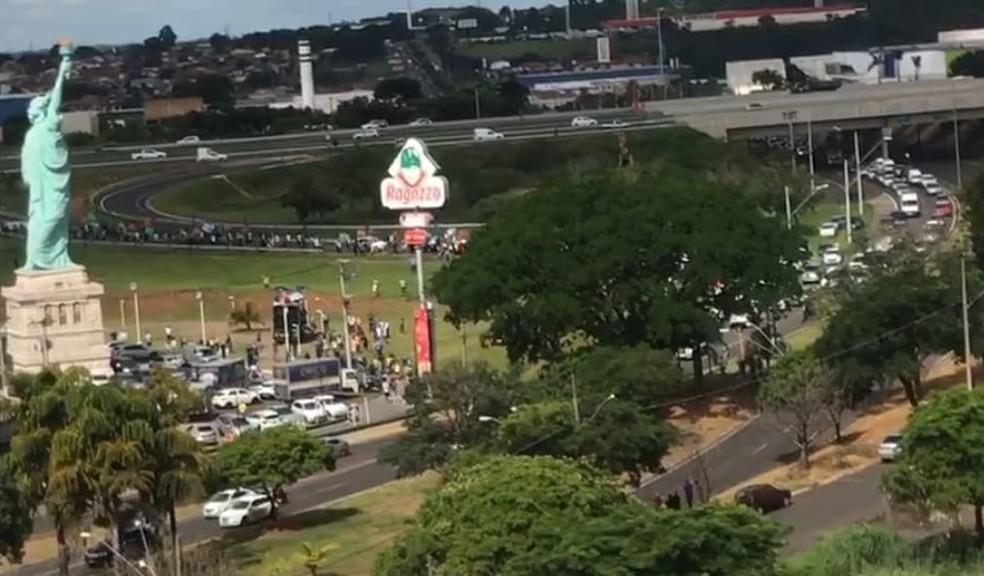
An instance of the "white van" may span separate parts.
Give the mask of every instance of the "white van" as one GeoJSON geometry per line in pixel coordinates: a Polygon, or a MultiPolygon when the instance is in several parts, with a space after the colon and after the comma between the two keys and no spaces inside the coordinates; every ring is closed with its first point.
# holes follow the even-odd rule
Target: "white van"
{"type": "Polygon", "coordinates": [[[481,141],[500,140],[504,138],[503,134],[487,128],[475,128],[473,132],[473,141],[481,141]]]}
{"type": "Polygon", "coordinates": [[[921,214],[921,205],[919,195],[914,192],[906,192],[900,195],[901,210],[904,215],[910,218],[918,218],[921,214]]]}
{"type": "Polygon", "coordinates": [[[923,175],[921,171],[914,168],[909,168],[906,173],[906,179],[908,183],[915,185],[921,185],[922,183],[923,175]]]}

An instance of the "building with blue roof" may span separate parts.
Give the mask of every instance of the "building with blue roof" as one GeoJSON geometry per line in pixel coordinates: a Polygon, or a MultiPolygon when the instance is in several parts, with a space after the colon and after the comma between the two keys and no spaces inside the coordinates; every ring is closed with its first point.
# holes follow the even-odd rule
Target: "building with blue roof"
{"type": "Polygon", "coordinates": [[[584,90],[591,92],[605,92],[623,89],[629,82],[634,81],[641,85],[662,85],[669,82],[678,76],[677,71],[668,66],[647,65],[645,66],[617,67],[598,69],[516,75],[516,80],[532,92],[577,92],[584,90]]]}
{"type": "Polygon", "coordinates": [[[35,94],[6,94],[0,96],[0,125],[4,124],[10,119],[20,117],[26,117],[29,104],[35,94]]]}

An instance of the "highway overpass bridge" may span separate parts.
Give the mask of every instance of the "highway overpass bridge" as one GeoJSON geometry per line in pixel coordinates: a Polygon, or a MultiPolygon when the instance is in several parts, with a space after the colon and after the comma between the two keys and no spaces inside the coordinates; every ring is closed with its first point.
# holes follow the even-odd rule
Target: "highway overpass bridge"
{"type": "Polygon", "coordinates": [[[950,79],[938,81],[926,81],[872,85],[847,84],[837,91],[794,94],[786,92],[763,92],[741,97],[727,96],[645,103],[648,114],[665,114],[676,120],[716,137],[732,139],[787,134],[791,125],[802,126],[810,122],[816,132],[826,132],[837,128],[849,130],[875,129],[952,121],[955,115],[959,120],[984,119],[984,79],[950,79]]]}

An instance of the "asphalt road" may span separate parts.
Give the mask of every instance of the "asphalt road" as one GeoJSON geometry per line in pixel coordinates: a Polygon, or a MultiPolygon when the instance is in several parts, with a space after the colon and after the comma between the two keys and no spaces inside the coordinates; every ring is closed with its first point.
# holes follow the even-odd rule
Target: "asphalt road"
{"type": "MultiPolygon", "coordinates": [[[[395,470],[376,461],[377,452],[394,441],[384,440],[352,446],[353,455],[339,460],[336,471],[318,474],[301,480],[288,490],[289,503],[281,509],[284,516],[321,505],[390,481],[395,478],[395,470]]],[[[221,536],[225,531],[218,528],[216,521],[196,517],[179,523],[179,530],[184,542],[191,543],[221,536]]],[[[4,574],[14,576],[45,576],[57,573],[57,564],[54,560],[21,566],[4,574]]],[[[72,566],[72,574],[84,574],[88,571],[77,559],[72,566]]]]}

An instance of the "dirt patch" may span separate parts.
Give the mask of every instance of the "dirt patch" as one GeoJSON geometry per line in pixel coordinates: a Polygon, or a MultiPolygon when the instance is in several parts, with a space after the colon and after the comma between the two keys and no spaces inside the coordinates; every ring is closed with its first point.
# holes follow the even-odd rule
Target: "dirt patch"
{"type": "MultiPolygon", "coordinates": [[[[764,483],[776,484],[794,491],[802,491],[825,484],[856,472],[878,461],[877,448],[886,436],[899,432],[906,427],[911,408],[902,392],[898,392],[857,418],[844,432],[844,442],[840,444],[830,444],[816,449],[811,456],[811,467],[806,471],[796,463],[779,466],[728,490],[715,497],[722,501],[732,501],[734,493],[743,486],[764,483]]],[[[924,377],[926,395],[963,383],[964,367],[950,355],[926,370],[924,377]]],[[[974,372],[981,372],[979,364],[974,372]]]]}

